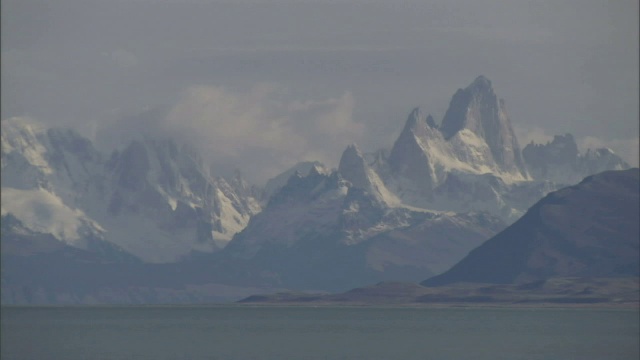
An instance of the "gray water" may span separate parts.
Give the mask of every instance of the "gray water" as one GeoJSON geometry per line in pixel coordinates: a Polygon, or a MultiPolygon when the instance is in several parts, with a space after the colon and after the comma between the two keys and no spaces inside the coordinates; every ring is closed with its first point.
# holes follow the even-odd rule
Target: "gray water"
{"type": "Polygon", "coordinates": [[[66,359],[181,359],[269,359],[510,359],[639,359],[639,310],[549,309],[426,308],[268,307],[213,306],[209,307],[168,307],[2,307],[1,328],[1,359],[66,359]]]}

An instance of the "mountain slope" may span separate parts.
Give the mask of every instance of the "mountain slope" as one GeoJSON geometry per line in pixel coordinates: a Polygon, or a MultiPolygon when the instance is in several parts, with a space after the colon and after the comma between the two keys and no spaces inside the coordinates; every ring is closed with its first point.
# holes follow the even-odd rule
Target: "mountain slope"
{"type": "Polygon", "coordinates": [[[168,139],[144,138],[132,141],[129,145],[107,157],[98,152],[90,141],[71,130],[49,128],[28,119],[14,118],[2,121],[2,213],[15,215],[27,228],[40,233],[51,233],[59,240],[82,249],[88,233],[97,234],[104,240],[123,249],[147,262],[174,262],[194,251],[209,252],[216,251],[225,246],[232,236],[246,226],[250,217],[261,210],[257,193],[239,175],[229,181],[211,176],[209,168],[196,152],[188,146],[180,146],[168,139]]]}
{"type": "Polygon", "coordinates": [[[474,247],[505,226],[500,219],[484,213],[455,214],[434,212],[395,204],[386,197],[384,186],[366,164],[356,146],[350,146],[344,153],[340,166],[346,173],[345,178],[340,171],[328,173],[315,166],[306,177],[295,173],[281,190],[272,197],[267,207],[259,214],[253,217],[246,228],[234,237],[227,247],[213,258],[225,271],[225,281],[232,283],[334,291],[344,290],[360,284],[395,279],[418,281],[426,275],[444,271],[474,247]]]}
{"type": "Polygon", "coordinates": [[[424,281],[424,285],[435,286],[461,282],[510,283],[550,278],[556,276],[603,277],[638,276],[640,269],[640,260],[638,256],[640,245],[640,233],[638,219],[640,215],[639,205],[640,171],[636,168],[623,171],[609,171],[588,177],[579,184],[551,193],[537,203],[518,221],[477,248],[447,272],[424,281]]]}
{"type": "Polygon", "coordinates": [[[630,166],[608,148],[590,149],[584,154],[580,154],[575,140],[571,134],[556,135],[552,141],[542,144],[529,143],[522,151],[526,163],[532,176],[536,179],[552,181],[556,183],[569,185],[577,183],[587,176],[608,170],[626,170],[630,166]]]}

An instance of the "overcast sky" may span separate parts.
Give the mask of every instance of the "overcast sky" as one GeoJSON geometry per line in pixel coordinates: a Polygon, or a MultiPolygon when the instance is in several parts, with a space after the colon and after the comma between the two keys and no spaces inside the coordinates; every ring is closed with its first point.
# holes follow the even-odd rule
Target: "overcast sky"
{"type": "Polygon", "coordinates": [[[365,152],[392,145],[412,108],[419,106],[440,121],[454,92],[482,74],[489,78],[506,105],[522,146],[531,139],[546,140],[550,135],[571,132],[583,146],[609,146],[635,166],[638,162],[638,51],[638,0],[595,1],[465,0],[456,1],[274,0],[207,1],[201,0],[5,0],[1,2],[2,119],[23,115],[51,125],[71,125],[107,148],[127,139],[117,131],[140,132],[143,127],[174,135],[199,146],[223,173],[238,166],[252,181],[261,182],[301,160],[320,160],[335,167],[345,146],[356,141],[365,152]]]}

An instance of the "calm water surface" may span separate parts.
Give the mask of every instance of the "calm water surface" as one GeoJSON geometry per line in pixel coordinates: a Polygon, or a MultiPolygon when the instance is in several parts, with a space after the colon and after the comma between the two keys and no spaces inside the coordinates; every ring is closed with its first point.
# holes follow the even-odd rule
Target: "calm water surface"
{"type": "Polygon", "coordinates": [[[411,308],[285,307],[249,307],[227,306],[197,307],[2,307],[1,328],[1,359],[68,359],[248,359],[475,359],[638,359],[640,354],[639,310],[450,308],[446,309],[411,308]]]}

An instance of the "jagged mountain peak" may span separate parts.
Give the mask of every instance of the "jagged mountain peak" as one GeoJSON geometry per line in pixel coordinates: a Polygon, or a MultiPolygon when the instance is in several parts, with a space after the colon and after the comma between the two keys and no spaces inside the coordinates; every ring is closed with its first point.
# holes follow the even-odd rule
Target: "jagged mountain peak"
{"type": "Polygon", "coordinates": [[[321,168],[325,173],[327,171],[324,165],[318,161],[304,161],[296,164],[287,170],[268,180],[264,186],[263,193],[263,202],[267,203],[271,197],[277,193],[284,187],[292,176],[296,176],[300,178],[307,175],[313,167],[321,168]]]}
{"type": "MultiPolygon", "coordinates": [[[[356,159],[364,161],[364,157],[362,153],[358,147],[357,144],[353,143],[349,145],[348,145],[344,152],[343,153],[340,162],[341,165],[350,163],[351,161],[356,159]]],[[[339,170],[344,167],[339,165],[339,170]]]]}
{"type": "Polygon", "coordinates": [[[578,148],[574,138],[571,134],[567,133],[563,135],[555,135],[552,141],[549,141],[545,144],[536,144],[533,141],[523,149],[523,157],[530,167],[534,167],[540,166],[544,163],[564,163],[569,164],[575,162],[579,154],[578,148]]]}
{"type": "Polygon", "coordinates": [[[403,130],[395,143],[390,155],[393,157],[394,152],[398,146],[402,146],[411,143],[423,141],[423,143],[427,139],[434,139],[442,137],[437,125],[436,126],[435,121],[431,115],[426,117],[420,108],[416,107],[410,113],[405,123],[403,130]]]}
{"type": "Polygon", "coordinates": [[[413,131],[421,127],[426,123],[424,115],[422,111],[419,107],[415,107],[411,112],[408,117],[403,130],[403,133],[410,131],[413,131]]]}
{"type": "Polygon", "coordinates": [[[448,109],[444,117],[440,128],[445,138],[449,139],[461,130],[466,128],[481,136],[487,135],[491,130],[495,130],[495,123],[499,123],[508,122],[508,119],[502,119],[498,116],[503,104],[499,101],[493,89],[491,82],[483,76],[479,76],[468,86],[464,89],[458,89],[453,96],[448,109]]]}
{"type": "Polygon", "coordinates": [[[168,138],[142,134],[112,153],[109,160],[93,146],[93,142],[69,128],[50,128],[29,119],[17,118],[2,121],[2,178],[3,210],[23,218],[31,218],[44,206],[59,217],[25,222],[29,227],[51,233],[55,237],[81,244],[87,235],[85,229],[98,228],[106,229],[99,237],[148,262],[173,262],[192,251],[211,252],[225,246],[232,236],[246,226],[250,217],[262,209],[256,199],[257,191],[239,177],[229,182],[213,178],[209,167],[198,152],[188,144],[180,143],[168,138]],[[32,199],[26,208],[20,206],[25,195],[32,199]],[[5,205],[4,197],[18,194],[5,205]],[[81,239],[75,241],[76,232],[81,239]]]}
{"type": "Polygon", "coordinates": [[[610,156],[615,154],[615,152],[611,149],[607,147],[602,147],[604,148],[588,149],[586,150],[585,156],[589,157],[589,156],[593,157],[610,156]]]}
{"type": "Polygon", "coordinates": [[[530,143],[522,151],[523,157],[532,176],[539,180],[548,180],[565,185],[576,183],[586,176],[608,170],[619,170],[628,169],[629,165],[611,150],[607,148],[587,149],[586,153],[581,154],[574,138],[571,134],[555,135],[553,140],[543,144],[530,143]]]}
{"type": "Polygon", "coordinates": [[[362,154],[356,144],[350,144],[345,150],[342,155],[339,165],[338,170],[345,180],[351,182],[353,186],[360,188],[367,188],[369,183],[367,172],[367,165],[362,154]]]}
{"type": "Polygon", "coordinates": [[[472,90],[481,91],[494,92],[491,81],[483,75],[479,75],[467,88],[472,90]]]}
{"type": "Polygon", "coordinates": [[[286,184],[270,197],[267,207],[277,204],[299,202],[303,203],[312,201],[326,192],[337,189],[344,186],[344,180],[337,171],[329,172],[323,167],[317,165],[313,165],[306,175],[302,172],[297,170],[289,177],[286,184]]]}
{"type": "Polygon", "coordinates": [[[40,188],[50,189],[54,187],[56,183],[70,183],[74,189],[65,194],[57,194],[66,197],[75,198],[78,191],[82,191],[82,185],[91,174],[99,171],[102,164],[102,156],[93,146],[92,142],[72,129],[65,128],[49,127],[33,119],[21,117],[2,120],[2,185],[22,189],[40,188]]]}
{"type": "Polygon", "coordinates": [[[555,148],[564,153],[576,157],[579,153],[578,147],[574,137],[569,133],[562,135],[555,135],[553,139],[550,144],[555,148]]]}
{"type": "Polygon", "coordinates": [[[353,151],[358,153],[361,154],[361,152],[357,144],[355,143],[351,143],[351,144],[347,146],[346,151],[353,151]]]}
{"type": "MultiPolygon", "coordinates": [[[[467,130],[481,141],[485,143],[489,148],[493,162],[497,165],[497,170],[504,173],[508,173],[523,179],[529,178],[521,154],[521,150],[505,108],[504,102],[498,99],[489,80],[481,76],[465,89],[459,89],[454,95],[440,127],[443,136],[448,141],[467,130]]],[[[471,134],[464,134],[458,136],[467,137],[471,134]]]]}

